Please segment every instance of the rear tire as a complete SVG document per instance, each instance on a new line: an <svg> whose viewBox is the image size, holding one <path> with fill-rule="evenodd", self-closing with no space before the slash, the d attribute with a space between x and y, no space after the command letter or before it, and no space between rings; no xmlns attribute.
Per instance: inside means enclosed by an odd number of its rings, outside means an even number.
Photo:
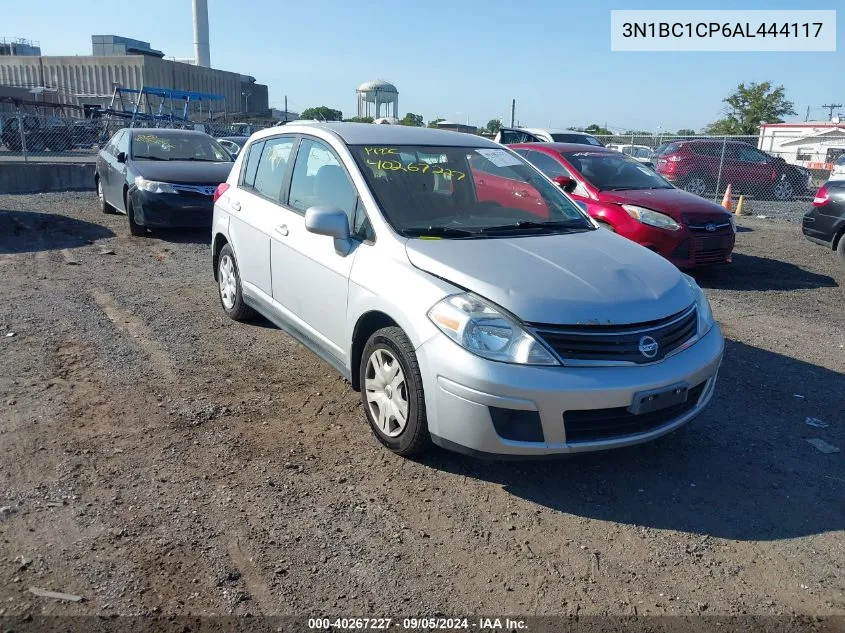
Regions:
<svg viewBox="0 0 845 633"><path fill-rule="evenodd" d="M218 283L218 290L221 306L229 317L236 321L247 320L255 315L255 311L250 307L246 305L243 299L242 286L239 269L233 250L229 244L225 244L221 249L218 259L217 279Z"/></svg>
<svg viewBox="0 0 845 633"><path fill-rule="evenodd" d="M432 443L428 428L421 374L413 346L401 328L393 326L377 330L366 343L360 361L361 398L367 419L376 438L386 447L398 455L407 456L423 452L431 447Z"/></svg>
<svg viewBox="0 0 845 633"><path fill-rule="evenodd" d="M686 179L686 180L681 188L690 193L703 197L705 196L709 187L709 182L704 176L698 175L693 175Z"/></svg>
<svg viewBox="0 0 845 633"><path fill-rule="evenodd" d="M127 199L126 204L126 212L128 220L129 231L132 236L144 236L146 233L146 229L135 222L134 213L131 200Z"/></svg>

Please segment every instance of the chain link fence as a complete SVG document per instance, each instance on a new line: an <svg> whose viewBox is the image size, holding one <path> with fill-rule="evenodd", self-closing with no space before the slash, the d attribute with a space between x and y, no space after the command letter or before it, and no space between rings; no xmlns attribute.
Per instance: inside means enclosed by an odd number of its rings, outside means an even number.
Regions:
<svg viewBox="0 0 845 633"><path fill-rule="evenodd" d="M99 149L104 146L115 132L126 127L161 128L200 129L215 137L248 135L271 124L265 122L253 123L228 123L224 121L196 123L183 121L137 120L133 123L128 117L77 118L37 115L22 110L0 112L0 163L5 161L62 162L93 162Z"/></svg>
<svg viewBox="0 0 845 633"><path fill-rule="evenodd" d="M758 136L681 136L625 134L619 135L595 135L604 145L628 155L650 167L674 185L691 193L722 203L729 188L731 205L735 211L741 195L743 199L743 213L799 219L808 208L816 191L829 177L835 161L845 150L845 129L842 136L810 130L786 130Z"/></svg>

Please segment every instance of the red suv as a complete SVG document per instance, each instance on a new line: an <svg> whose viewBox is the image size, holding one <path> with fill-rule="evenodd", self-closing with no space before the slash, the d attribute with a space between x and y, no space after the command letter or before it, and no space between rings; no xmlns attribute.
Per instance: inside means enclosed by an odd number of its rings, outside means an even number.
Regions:
<svg viewBox="0 0 845 633"><path fill-rule="evenodd" d="M659 253L681 268L691 268L705 265L729 263L735 240L735 228L732 215L713 202L678 189L647 167L630 157L606 148L560 143L528 143L509 146L562 187L575 200L584 206L589 215L609 229ZM524 195L523 200L530 204L529 197Z"/></svg>
<svg viewBox="0 0 845 633"><path fill-rule="evenodd" d="M672 183L689 192L701 196L715 191L718 182L722 191L730 183L735 192L758 197L779 200L791 200L794 196L806 193L810 175L808 170L787 163L781 158L769 155L744 142L696 139L676 141L668 145L657 158L657 172Z"/></svg>

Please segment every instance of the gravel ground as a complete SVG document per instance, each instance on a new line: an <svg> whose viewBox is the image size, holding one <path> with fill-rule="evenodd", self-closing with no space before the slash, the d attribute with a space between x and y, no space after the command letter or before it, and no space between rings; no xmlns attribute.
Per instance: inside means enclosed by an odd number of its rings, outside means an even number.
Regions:
<svg viewBox="0 0 845 633"><path fill-rule="evenodd" d="M241 325L227 319L218 305L205 234L166 233L130 240L124 217L99 215L92 193L0 196L0 575L0 615L85 614L290 614L390 616L475 613L599 615L664 614L845 615L845 452L823 453L809 439L845 450L845 311L842 304L845 270L828 251L804 241L795 222L741 219L734 265L697 274L729 341L716 397L698 420L657 442L629 449L544 462L487 462L439 451L416 461L391 456L372 438L355 392L321 361L263 320ZM35 596L30 586L84 596L78 603Z"/></svg>

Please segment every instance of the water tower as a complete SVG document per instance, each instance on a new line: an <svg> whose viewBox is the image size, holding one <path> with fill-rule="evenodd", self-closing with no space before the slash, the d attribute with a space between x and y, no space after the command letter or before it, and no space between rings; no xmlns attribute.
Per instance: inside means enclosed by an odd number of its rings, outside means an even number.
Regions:
<svg viewBox="0 0 845 633"><path fill-rule="evenodd" d="M356 89L358 109L358 117L371 117L375 119L382 117L390 117L398 119L399 110L398 105L398 90L393 84L382 80L376 80L363 83Z"/></svg>

